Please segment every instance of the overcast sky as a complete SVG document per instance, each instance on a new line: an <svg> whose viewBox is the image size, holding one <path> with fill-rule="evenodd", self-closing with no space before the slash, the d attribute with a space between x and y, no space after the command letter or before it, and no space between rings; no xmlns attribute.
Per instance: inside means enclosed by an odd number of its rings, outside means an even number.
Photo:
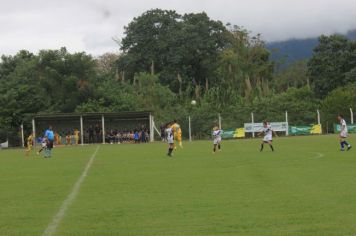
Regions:
<svg viewBox="0 0 356 236"><path fill-rule="evenodd" d="M83 51L96 55L106 52L119 52L119 47L112 39L112 37L122 38L123 34L123 27L129 23L134 17L152 8L173 9L182 14L189 12L200 12L205 11L213 19L241 26L256 33L262 33L263 38L268 41L284 40L290 38L304 38L337 32L344 33L351 29L356 29L356 0L146 0L16 0L0 0L0 54L13 54L22 48L36 53L39 49L57 49L65 45L70 52Z"/></svg>

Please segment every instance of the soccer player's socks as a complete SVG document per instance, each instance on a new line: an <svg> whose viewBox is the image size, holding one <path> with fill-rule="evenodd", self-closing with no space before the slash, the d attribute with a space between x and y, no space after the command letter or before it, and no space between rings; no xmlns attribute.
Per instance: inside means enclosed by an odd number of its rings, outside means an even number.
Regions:
<svg viewBox="0 0 356 236"><path fill-rule="evenodd" d="M346 141L344 141L344 144L347 146L349 146L349 143Z"/></svg>
<svg viewBox="0 0 356 236"><path fill-rule="evenodd" d="M213 151L215 154L216 150L216 145L214 144Z"/></svg>
<svg viewBox="0 0 356 236"><path fill-rule="evenodd" d="M262 151L264 147L264 144L261 144L260 152L261 151Z"/></svg>
<svg viewBox="0 0 356 236"><path fill-rule="evenodd" d="M270 143L270 147L273 152L274 150L274 149L272 145Z"/></svg>
<svg viewBox="0 0 356 236"><path fill-rule="evenodd" d="M344 141L342 141L341 143L340 141L341 149L344 149Z"/></svg>
<svg viewBox="0 0 356 236"><path fill-rule="evenodd" d="M218 144L218 148L220 151L221 147L220 144Z"/></svg>
<svg viewBox="0 0 356 236"><path fill-rule="evenodd" d="M173 151L173 148L169 148L168 151L168 155L171 155Z"/></svg>

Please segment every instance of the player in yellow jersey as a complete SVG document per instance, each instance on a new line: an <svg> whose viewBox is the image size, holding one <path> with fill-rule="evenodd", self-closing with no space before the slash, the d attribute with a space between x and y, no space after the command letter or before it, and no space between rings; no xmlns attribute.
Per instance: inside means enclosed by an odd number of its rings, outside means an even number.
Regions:
<svg viewBox="0 0 356 236"><path fill-rule="evenodd" d="M172 125L171 128L173 129L174 133L174 140L177 140L179 144L180 147L183 148L182 141L182 131L180 125L176 122L178 121L174 120ZM177 148L174 144L174 148L177 149Z"/></svg>
<svg viewBox="0 0 356 236"><path fill-rule="evenodd" d="M31 151L32 151L33 143L34 136L32 132L28 137L27 140L27 147L25 155L28 156Z"/></svg>
<svg viewBox="0 0 356 236"><path fill-rule="evenodd" d="M80 133L78 129L75 129L74 132L75 145L78 145L79 141L79 135Z"/></svg>

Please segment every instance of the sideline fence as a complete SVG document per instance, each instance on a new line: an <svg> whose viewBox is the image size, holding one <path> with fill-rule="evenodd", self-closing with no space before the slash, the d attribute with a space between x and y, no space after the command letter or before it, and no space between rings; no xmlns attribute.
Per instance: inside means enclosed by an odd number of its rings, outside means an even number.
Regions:
<svg viewBox="0 0 356 236"><path fill-rule="evenodd" d="M277 112L274 113L275 120L268 120L263 112L234 111L221 113L200 114L196 112L190 112L193 114L177 114L175 118L182 127L182 134L184 139L189 141L196 140L210 139L212 128L216 125L224 131L223 138L253 138L261 129L262 122L266 120L272 123L272 127L278 131L281 135L306 135L334 133L339 132L339 127L335 120L335 124L326 122L322 123L323 114L318 110L308 115L309 119L302 119L298 120L298 111L291 111ZM157 114L157 120L151 112L122 112L124 113L86 114L72 114L48 115L36 116L30 124L23 124L16 130L10 134L8 139L0 139L2 149L11 146L25 146L28 133L33 130L37 137L41 135L50 123L57 131L61 130L62 139L71 129L77 128L80 132L80 144L89 143L88 136L88 131L89 127L98 124L103 130L97 138L99 143L105 143L106 135L111 129L129 130L133 130L133 127L145 126L149 131L149 141L160 140L161 130L161 126L170 120L163 120L161 114ZM346 117L350 133L356 132L356 127L354 124L354 116L352 108L349 108L350 114ZM276 125L284 126L281 128L276 129ZM323 115L328 116L328 113Z"/></svg>

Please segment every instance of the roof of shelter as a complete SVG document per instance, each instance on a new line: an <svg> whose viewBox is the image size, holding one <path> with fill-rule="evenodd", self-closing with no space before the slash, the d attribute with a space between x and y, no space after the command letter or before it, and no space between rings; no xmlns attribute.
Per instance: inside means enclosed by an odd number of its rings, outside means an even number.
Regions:
<svg viewBox="0 0 356 236"><path fill-rule="evenodd" d="M48 119L65 118L81 117L80 116L87 118L94 118L103 116L106 117L127 118L131 118L146 117L150 115L152 113L149 111L143 111L139 112L116 112L112 113L108 112L96 113L65 113L45 114L38 114L32 117L35 119Z"/></svg>

